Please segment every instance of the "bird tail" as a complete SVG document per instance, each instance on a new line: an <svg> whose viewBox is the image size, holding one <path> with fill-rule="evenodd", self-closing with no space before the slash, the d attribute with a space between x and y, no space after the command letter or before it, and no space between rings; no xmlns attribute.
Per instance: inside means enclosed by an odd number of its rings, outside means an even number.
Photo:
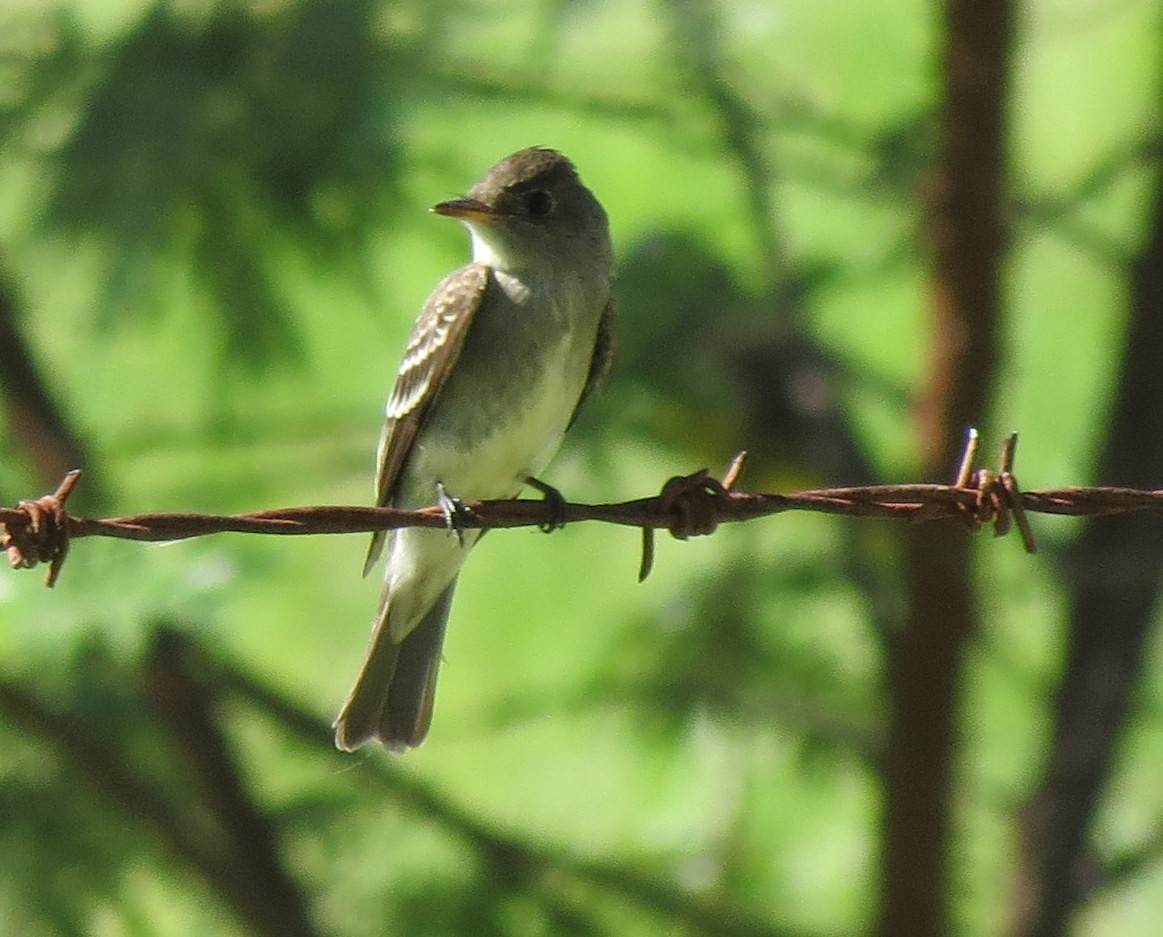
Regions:
<svg viewBox="0 0 1163 937"><path fill-rule="evenodd" d="M398 643L392 640L389 624L391 613L389 590L385 589L365 658L355 684L334 724L336 745L340 750L351 751L376 738L390 751L398 753L419 745L427 734L431 722L436 685L446 624L456 583L454 579L416 626Z"/></svg>

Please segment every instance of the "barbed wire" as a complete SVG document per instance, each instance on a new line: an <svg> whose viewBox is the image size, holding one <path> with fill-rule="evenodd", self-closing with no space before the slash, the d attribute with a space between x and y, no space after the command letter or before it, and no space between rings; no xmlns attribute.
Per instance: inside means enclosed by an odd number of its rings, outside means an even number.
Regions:
<svg viewBox="0 0 1163 937"><path fill-rule="evenodd" d="M749 520L795 510L852 516L926 521L956 517L975 530L989 525L999 537L1015 526L1028 553L1037 549L1026 513L1090 516L1163 509L1163 491L1108 487L1070 487L1027 492L1020 491L1013 470L1017 433L1006 438L996 470L973 468L979 449L978 433L970 429L954 484L898 484L818 489L786 494L753 493L735 490L746 453L737 454L721 481L705 470L669 479L656 496L609 504L564 503L549 510L545 501L526 499L466 502L453 520L438 506L413 511L357 506L313 506L277 509L234 515L166 512L91 520L67 514L66 503L81 476L80 469L69 472L54 493L0 510L0 544L13 568L31 568L47 562L46 586L55 585L73 540L95 536L144 541L174 541L225 532L277 535L360 533L408 527L471 529L535 526L550 530L561 522L595 521L640 528L644 537L639 579L647 577L653 565L655 530L663 529L680 539L713 533L719 524Z"/></svg>

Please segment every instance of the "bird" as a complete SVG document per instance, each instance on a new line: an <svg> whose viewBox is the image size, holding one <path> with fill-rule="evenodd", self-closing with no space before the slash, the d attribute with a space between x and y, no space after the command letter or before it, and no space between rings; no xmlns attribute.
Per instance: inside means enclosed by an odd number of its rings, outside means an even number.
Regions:
<svg viewBox="0 0 1163 937"><path fill-rule="evenodd" d="M538 480L585 403L603 387L613 363L616 331L613 292L614 257L607 215L600 202L581 181L571 160L556 149L538 146L520 150L497 163L462 197L440 202L430 211L462 222L471 236L472 261L443 278L427 299L408 340L387 405L377 453L376 504L409 510L439 503L454 527L460 501L515 498L527 483L545 493L547 503L564 504L556 490ZM400 753L421 744L429 731L446 627L458 574L481 530L402 528L374 533L363 571L366 576L387 546L384 586L360 672L334 724L336 747L349 752L377 739L389 752Z"/></svg>

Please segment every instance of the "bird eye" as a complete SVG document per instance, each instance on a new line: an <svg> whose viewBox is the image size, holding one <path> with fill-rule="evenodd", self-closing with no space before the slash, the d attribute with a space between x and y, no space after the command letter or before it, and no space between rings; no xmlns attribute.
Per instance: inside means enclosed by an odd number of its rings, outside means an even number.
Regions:
<svg viewBox="0 0 1163 937"><path fill-rule="evenodd" d="M554 209L554 201L552 195L546 190L534 190L527 193L524 197L524 206L527 212L531 217L538 218L548 215Z"/></svg>

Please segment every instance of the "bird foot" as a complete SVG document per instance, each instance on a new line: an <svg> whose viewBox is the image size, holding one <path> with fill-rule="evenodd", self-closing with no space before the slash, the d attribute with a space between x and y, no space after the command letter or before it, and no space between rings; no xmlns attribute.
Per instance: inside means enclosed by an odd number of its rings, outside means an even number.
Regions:
<svg viewBox="0 0 1163 937"><path fill-rule="evenodd" d="M546 513L546 519L538 524L539 529L546 534L565 527L567 516L567 501L558 489L530 476L526 480L526 484L540 492L543 496Z"/></svg>
<svg viewBox="0 0 1163 937"><path fill-rule="evenodd" d="M456 536L460 545L464 547L464 532L466 528L466 521L476 518L474 512L458 498L449 494L442 483L436 481L437 503L443 513L447 530Z"/></svg>

